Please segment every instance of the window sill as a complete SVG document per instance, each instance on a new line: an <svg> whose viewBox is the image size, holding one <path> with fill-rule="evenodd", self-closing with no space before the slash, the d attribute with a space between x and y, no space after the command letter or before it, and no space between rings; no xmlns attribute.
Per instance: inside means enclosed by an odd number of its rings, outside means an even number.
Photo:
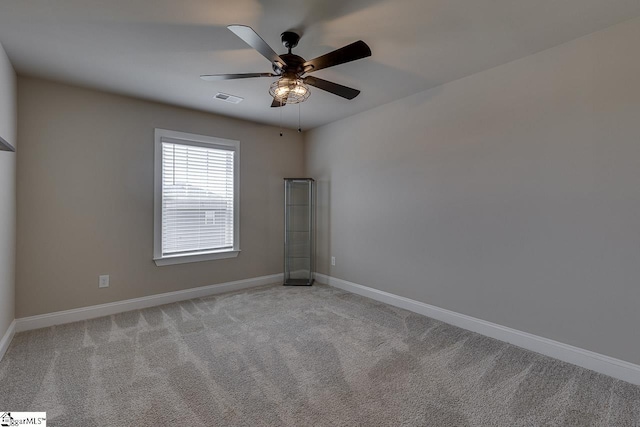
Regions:
<svg viewBox="0 0 640 427"><path fill-rule="evenodd" d="M234 258L238 256L240 250L226 250L217 252L201 253L189 255L169 256L153 259L157 266L163 266L180 264L198 262L222 259Z"/></svg>

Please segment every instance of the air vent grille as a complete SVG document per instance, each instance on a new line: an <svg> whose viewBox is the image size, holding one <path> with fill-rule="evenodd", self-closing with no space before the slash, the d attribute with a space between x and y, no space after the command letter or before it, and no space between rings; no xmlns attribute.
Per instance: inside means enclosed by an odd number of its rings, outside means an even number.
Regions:
<svg viewBox="0 0 640 427"><path fill-rule="evenodd" d="M234 104L237 104L244 100L243 99L243 98L236 96L224 93L217 93L213 98L219 100Z"/></svg>

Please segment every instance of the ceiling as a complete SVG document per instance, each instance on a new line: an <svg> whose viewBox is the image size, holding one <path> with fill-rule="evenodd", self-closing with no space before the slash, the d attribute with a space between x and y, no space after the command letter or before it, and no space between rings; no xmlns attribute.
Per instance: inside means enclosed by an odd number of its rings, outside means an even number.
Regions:
<svg viewBox="0 0 640 427"><path fill-rule="evenodd" d="M1 0L0 5L0 40L18 73L50 79L260 122L298 128L298 105L272 108L268 88L272 78L211 82L200 81L199 74L258 72L271 72L270 63L225 28L229 24L251 25L278 53L286 52L280 41L280 33L292 28L304 34L294 53L310 59L360 39L368 43L373 51L372 57L316 72L315 76L362 90L361 95L350 102L312 87L312 96L300 106L303 129L310 129L406 96L531 54L640 15L640 0L222 0ZM217 91L243 97L244 101L236 105L212 99Z"/></svg>

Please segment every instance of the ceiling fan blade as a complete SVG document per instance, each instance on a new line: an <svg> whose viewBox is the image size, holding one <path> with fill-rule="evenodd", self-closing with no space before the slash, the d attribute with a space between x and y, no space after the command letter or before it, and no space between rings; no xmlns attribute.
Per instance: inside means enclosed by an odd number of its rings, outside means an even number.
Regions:
<svg viewBox="0 0 640 427"><path fill-rule="evenodd" d="M354 98L360 94L360 91L352 88L348 87L335 83L322 79L317 78L312 76L308 76L303 79L305 83L336 95L350 100Z"/></svg>
<svg viewBox="0 0 640 427"><path fill-rule="evenodd" d="M322 69L345 63L371 56L371 51L368 45L364 41L360 40L324 55L308 61L303 64L304 69L308 72L313 72Z"/></svg>
<svg viewBox="0 0 640 427"><path fill-rule="evenodd" d="M281 107L285 105L286 105L286 99L283 99L281 102L279 99L275 98L273 98L273 101L271 105L272 108L277 107Z"/></svg>
<svg viewBox="0 0 640 427"><path fill-rule="evenodd" d="M239 25L230 25L226 27L240 38L246 43L257 51L271 62L274 63L278 63L282 66L286 65L286 62L280 58L270 46L249 26Z"/></svg>
<svg viewBox="0 0 640 427"><path fill-rule="evenodd" d="M241 74L223 74L205 75L201 75L200 78L206 81L217 81L224 80L239 79L261 77L276 77L276 75L271 73L243 73Z"/></svg>

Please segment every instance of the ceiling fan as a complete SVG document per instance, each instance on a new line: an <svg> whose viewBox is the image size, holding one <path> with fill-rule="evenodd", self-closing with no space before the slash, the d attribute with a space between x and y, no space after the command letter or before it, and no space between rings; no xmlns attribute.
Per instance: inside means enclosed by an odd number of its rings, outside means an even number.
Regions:
<svg viewBox="0 0 640 427"><path fill-rule="evenodd" d="M279 77L279 79L271 84L269 92L274 97L271 107L276 107L303 102L310 96L309 85L350 100L356 97L361 91L312 76L303 76L305 75L326 68L371 56L371 51L368 45L360 40L309 61L290 52L297 46L301 35L292 31L286 31L281 34L282 43L288 50L287 54L278 55L251 27L242 25L231 25L226 27L266 58L272 63L273 73L216 74L212 75L201 75L200 78L206 81L211 81L260 77Z"/></svg>

